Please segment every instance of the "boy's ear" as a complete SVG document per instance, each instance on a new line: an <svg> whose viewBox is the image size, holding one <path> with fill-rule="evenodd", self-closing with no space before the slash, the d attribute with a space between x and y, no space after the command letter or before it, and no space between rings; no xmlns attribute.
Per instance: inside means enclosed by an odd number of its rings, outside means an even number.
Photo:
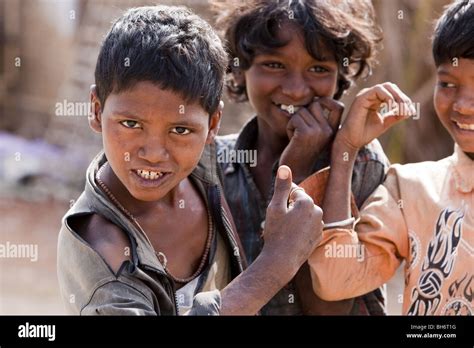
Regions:
<svg viewBox="0 0 474 348"><path fill-rule="evenodd" d="M233 68L232 71L232 75L234 84L238 86L245 86L245 76L242 70L238 68Z"/></svg>
<svg viewBox="0 0 474 348"><path fill-rule="evenodd" d="M91 85L90 90L90 101L91 109L88 118L89 124L92 130L96 132L100 133L102 132L101 121L101 105L99 99L97 95L97 90L96 85Z"/></svg>
<svg viewBox="0 0 474 348"><path fill-rule="evenodd" d="M206 141L206 144L209 144L213 142L218 133L220 126L221 119L224 106L224 102L221 100L217 109L214 113L210 116L209 129Z"/></svg>

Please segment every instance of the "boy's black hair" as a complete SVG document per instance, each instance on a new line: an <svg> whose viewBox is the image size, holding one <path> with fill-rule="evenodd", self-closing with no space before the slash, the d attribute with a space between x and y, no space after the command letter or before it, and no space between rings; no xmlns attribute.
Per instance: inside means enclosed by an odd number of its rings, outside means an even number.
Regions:
<svg viewBox="0 0 474 348"><path fill-rule="evenodd" d="M220 40L209 24L185 7L151 6L130 9L113 24L102 45L98 58L95 71L95 80L98 96L103 109L107 97L112 92L117 93L129 89L136 83L142 81L149 81L157 84L160 88L178 93L188 102L198 102L210 115L216 111L222 95L227 59L226 53Z"/></svg>
<svg viewBox="0 0 474 348"><path fill-rule="evenodd" d="M344 1L330 0L212 0L217 16L217 25L222 31L227 43L227 48L229 55L229 64L228 68L229 78L226 82L227 89L231 97L237 101L247 101L246 87L237 84L232 75L240 70L245 70L249 69L256 54L263 52L267 49L281 47L288 43L277 39L278 30L284 22L296 25L302 32L308 52L316 59L322 60L321 50L324 46L334 55L338 65L338 77L337 90L334 97L338 99L351 84L354 79L365 73L370 74L376 51L376 45L381 39L381 30L375 23L374 10L370 0ZM234 58L238 58L239 67L235 67Z"/></svg>
<svg viewBox="0 0 474 348"><path fill-rule="evenodd" d="M433 46L432 51L436 67L455 58L463 58L474 59L474 1L470 0L462 0L456 1L447 7L442 15L437 22L433 37Z"/></svg>

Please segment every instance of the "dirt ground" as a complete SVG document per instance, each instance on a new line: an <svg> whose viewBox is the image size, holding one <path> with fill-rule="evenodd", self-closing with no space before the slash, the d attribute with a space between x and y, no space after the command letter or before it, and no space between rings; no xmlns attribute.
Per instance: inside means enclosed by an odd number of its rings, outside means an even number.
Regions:
<svg viewBox="0 0 474 348"><path fill-rule="evenodd" d="M65 314L64 309L60 301L56 273L56 253L57 237L60 226L61 217L68 208L68 204L53 201L45 202L28 202L17 200L8 200L2 199L0 203L1 229L0 242L4 243L37 245L38 257L36 262L26 258L0 258L0 277L0 314Z"/></svg>
<svg viewBox="0 0 474 348"><path fill-rule="evenodd" d="M35 262L25 258L0 258L0 315L50 315L65 314L59 295L56 273L56 253L57 237L62 216L67 210L70 204L55 201L37 202L28 202L21 200L12 200L0 199L0 243L31 244L38 246L38 260ZM399 294L402 294L403 280L400 271L388 286L389 303L389 314L400 314Z"/></svg>

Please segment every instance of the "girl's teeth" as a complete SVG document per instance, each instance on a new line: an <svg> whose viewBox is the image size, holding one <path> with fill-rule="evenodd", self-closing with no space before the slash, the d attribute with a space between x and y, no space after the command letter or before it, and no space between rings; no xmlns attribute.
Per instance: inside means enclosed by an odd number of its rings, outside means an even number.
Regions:
<svg viewBox="0 0 474 348"><path fill-rule="evenodd" d="M462 129L467 130L474 130L474 124L463 124L456 122L457 126Z"/></svg>
<svg viewBox="0 0 474 348"><path fill-rule="evenodd" d="M150 171L144 170L137 170L137 174L144 179L155 180L162 176L163 174L164 173Z"/></svg>
<svg viewBox="0 0 474 348"><path fill-rule="evenodd" d="M300 108L301 107L297 106L281 104L280 107L283 110L289 113L289 114L293 114L299 110Z"/></svg>

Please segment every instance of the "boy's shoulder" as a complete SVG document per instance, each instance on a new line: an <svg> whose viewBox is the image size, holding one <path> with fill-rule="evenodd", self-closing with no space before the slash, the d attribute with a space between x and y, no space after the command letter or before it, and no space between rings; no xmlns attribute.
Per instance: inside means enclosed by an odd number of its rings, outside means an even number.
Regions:
<svg viewBox="0 0 474 348"><path fill-rule="evenodd" d="M116 281L120 270L116 266L120 255L125 261L125 254L119 255L119 251L112 252L112 245L115 250L121 250L118 242L124 234L118 227L97 214L93 213L88 206L86 196L82 195L64 216L58 237L57 264L58 279L61 295L66 306L71 313L79 314L88 303L98 288L107 283ZM72 293L74 297L74 302L69 302Z"/></svg>
<svg viewBox="0 0 474 348"><path fill-rule="evenodd" d="M441 193L443 185L445 185L450 168L452 165L452 156L436 161L427 161L415 163L403 164L394 164L390 166L387 175L384 185L392 191L404 196L411 196L416 195L420 200L424 192L430 193L430 196L437 196Z"/></svg>
<svg viewBox="0 0 474 348"><path fill-rule="evenodd" d="M402 164L394 164L390 166L389 173L391 172L399 178L410 181L423 181L429 178L433 177L438 178L445 175L447 170L452 164L452 160L451 156L437 161L427 161L414 163Z"/></svg>
<svg viewBox="0 0 474 348"><path fill-rule="evenodd" d="M130 250L131 246L130 242L125 232L119 227L99 214L94 213L84 216L76 217L70 221L70 226L76 234L89 244L89 246L97 252L104 260L114 273L117 273L123 262L127 260L131 260L130 253L125 251Z"/></svg>
<svg viewBox="0 0 474 348"><path fill-rule="evenodd" d="M65 238L59 238L62 242L72 246L74 250L85 243L88 251L99 255L102 259L113 272L117 273L122 263L126 260L131 258L125 256L132 254L123 251L130 251L130 241L128 236L124 230L112 222L96 212L91 207L91 203L84 191L74 204L65 215L63 219L60 235L69 235ZM59 247L67 247L60 244ZM69 255L70 258L75 255Z"/></svg>

